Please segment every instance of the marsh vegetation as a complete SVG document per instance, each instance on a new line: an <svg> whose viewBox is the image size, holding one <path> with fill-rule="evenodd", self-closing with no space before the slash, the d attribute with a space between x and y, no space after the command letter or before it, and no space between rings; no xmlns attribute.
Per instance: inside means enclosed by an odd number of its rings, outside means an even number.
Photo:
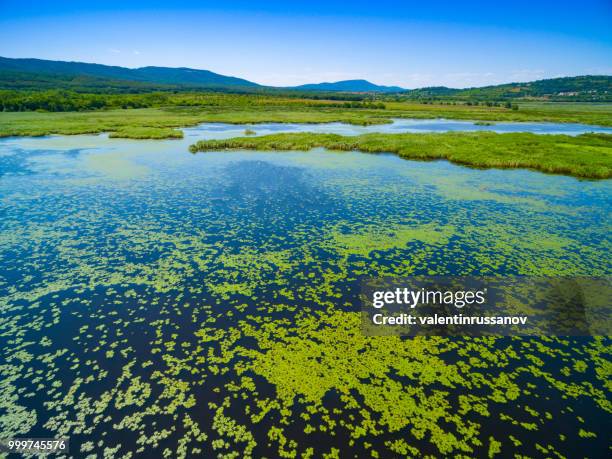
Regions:
<svg viewBox="0 0 612 459"><path fill-rule="evenodd" d="M151 138L163 138L166 132L171 139L176 134L166 128L186 127L205 122L219 122L239 124L250 124L268 122L297 123L314 123L343 122L358 125L371 125L388 123L395 118L431 119L440 118L484 122L507 121L525 121L572 123L612 126L612 104L567 104L559 105L532 102L523 106L517 111L498 106L434 103L384 101L384 108L370 103L266 96L260 95L198 94L151 94L123 96L107 95L96 95L96 97L128 97L147 102L146 108L134 108L122 109L120 104L98 110L46 112L30 111L20 112L0 111L0 136L37 136L51 134L75 134L122 131L123 135L129 135L130 130L150 129Z"/></svg>
<svg viewBox="0 0 612 459"><path fill-rule="evenodd" d="M190 146L191 152L231 149L258 150L309 150L318 146L331 150L372 152L376 153L389 152L395 153L404 158L422 160L445 159L452 162L477 167L516 168L529 168L551 173L558 173L590 178L610 178L612 174L612 136L604 134L586 134L574 137L559 135L539 135L527 133L498 134L489 132L467 133L452 133L436 134L368 134L350 137L333 134L292 133L263 136L254 138L237 138L221 140L200 141Z"/></svg>

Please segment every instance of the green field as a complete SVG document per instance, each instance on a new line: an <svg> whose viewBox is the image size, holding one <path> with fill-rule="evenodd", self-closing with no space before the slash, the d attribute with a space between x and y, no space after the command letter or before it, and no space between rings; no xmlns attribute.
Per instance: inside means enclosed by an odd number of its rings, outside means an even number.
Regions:
<svg viewBox="0 0 612 459"><path fill-rule="evenodd" d="M171 129L195 125L204 122L247 123L279 122L308 123L342 122L360 125L388 123L393 118L410 118L425 119L440 118L481 121L508 121L567 122L606 126L612 126L612 104L579 104L531 103L519 104L519 110L497 107L442 104L424 104L413 102L398 102L386 101L383 108L371 108L369 104L250 95L203 94L178 94L163 100L171 105L157 107L66 112L0 112L0 137L13 136L39 136L51 134L76 134L112 132L114 137L137 138L174 138L181 135Z"/></svg>

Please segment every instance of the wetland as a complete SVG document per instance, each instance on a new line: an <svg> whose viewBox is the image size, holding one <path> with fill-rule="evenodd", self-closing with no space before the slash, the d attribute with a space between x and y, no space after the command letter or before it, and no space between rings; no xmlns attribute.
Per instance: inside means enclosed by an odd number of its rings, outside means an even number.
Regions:
<svg viewBox="0 0 612 459"><path fill-rule="evenodd" d="M608 180L588 180L525 169L475 169L445 161L412 161L379 147L380 154L360 153L369 136L504 136L496 133L388 134L394 124L365 127L351 125L209 124L185 129L182 140L130 140L101 135L10 137L0 140L0 350L0 431L7 436L70 437L72 456L134 457L314 457L485 456L574 457L588 451L595 458L609 454L611 344L608 337L415 338L363 336L358 305L359 279L365 276L469 275L610 276L610 217L612 183ZM531 142L578 143L585 137L528 134ZM361 142L341 151L327 150L329 139L312 143L313 132L344 142ZM248 128L256 132L247 139L233 141L237 150L217 151ZM202 153L189 155L188 146L200 143ZM406 129L421 129L424 124L405 120ZM471 129L505 129L503 122Z"/></svg>

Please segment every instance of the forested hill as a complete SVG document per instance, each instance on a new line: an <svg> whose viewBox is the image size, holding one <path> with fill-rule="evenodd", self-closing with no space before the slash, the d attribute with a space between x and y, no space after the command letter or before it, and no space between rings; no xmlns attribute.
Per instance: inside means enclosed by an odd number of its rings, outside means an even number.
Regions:
<svg viewBox="0 0 612 459"><path fill-rule="evenodd" d="M83 92L90 90L105 92L141 92L153 89L159 90L182 89L217 89L238 90L248 92L254 91L275 92L299 91L308 92L352 92L357 93L380 92L401 92L406 90L395 86L380 86L365 80L349 80L330 83L319 83L285 88L264 86L244 79L222 75L210 71L187 68L147 67L133 69L122 67L87 63L55 61L36 59L14 59L0 57L0 89L71 89Z"/></svg>
<svg viewBox="0 0 612 459"><path fill-rule="evenodd" d="M417 89L406 92L407 96L416 99L448 99L481 100L500 100L533 98L557 100L608 101L612 101L612 76L588 76L567 77L541 80L523 83L513 83L476 88L458 89L443 87L434 87Z"/></svg>
<svg viewBox="0 0 612 459"><path fill-rule="evenodd" d="M72 86L109 86L114 87L121 86L121 82L136 82L136 87L151 85L183 85L193 87L224 87L257 88L258 84L244 79L222 75L210 71L187 68L145 67L133 69L122 67L87 63L55 61L36 59L15 59L0 57L0 80L4 89L35 89L31 87L24 87L19 81L26 81L39 82L48 87L54 83L59 87ZM11 82L17 87L10 87Z"/></svg>

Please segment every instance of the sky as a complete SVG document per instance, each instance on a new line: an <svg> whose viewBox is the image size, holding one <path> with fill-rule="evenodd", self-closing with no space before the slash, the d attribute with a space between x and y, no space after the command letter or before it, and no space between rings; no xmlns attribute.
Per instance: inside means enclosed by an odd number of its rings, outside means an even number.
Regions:
<svg viewBox="0 0 612 459"><path fill-rule="evenodd" d="M129 67L158 66L198 68L247 79L262 84L280 86L351 79L366 79L375 83L413 88L430 86L469 87L583 74L612 74L612 0L585 0L577 2L538 0L494 1L418 1L356 0L343 2L331 0L257 2L253 1L148 1L136 2L108 0L104 2L0 0L0 56L91 62Z"/></svg>

